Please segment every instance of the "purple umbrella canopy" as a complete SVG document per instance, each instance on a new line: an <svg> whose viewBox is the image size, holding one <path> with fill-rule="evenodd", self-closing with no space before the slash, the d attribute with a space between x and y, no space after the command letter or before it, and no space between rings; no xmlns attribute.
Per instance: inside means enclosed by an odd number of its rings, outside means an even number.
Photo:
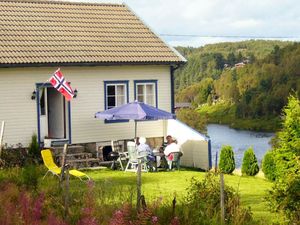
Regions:
<svg viewBox="0 0 300 225"><path fill-rule="evenodd" d="M140 120L152 120L169 119L173 119L176 117L171 113L167 112L146 104L144 103L135 101L135 102L128 103L123 105L106 110L101 112L97 112L95 115L95 118L111 120L121 120L123 119L139 121Z"/></svg>

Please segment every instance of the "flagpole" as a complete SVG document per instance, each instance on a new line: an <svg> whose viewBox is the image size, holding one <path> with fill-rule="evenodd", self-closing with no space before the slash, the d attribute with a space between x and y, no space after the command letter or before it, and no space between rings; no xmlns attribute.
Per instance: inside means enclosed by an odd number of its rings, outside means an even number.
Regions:
<svg viewBox="0 0 300 225"><path fill-rule="evenodd" d="M46 82L45 82L40 86L37 88L39 89L43 88L49 81L50 80L46 80Z"/></svg>

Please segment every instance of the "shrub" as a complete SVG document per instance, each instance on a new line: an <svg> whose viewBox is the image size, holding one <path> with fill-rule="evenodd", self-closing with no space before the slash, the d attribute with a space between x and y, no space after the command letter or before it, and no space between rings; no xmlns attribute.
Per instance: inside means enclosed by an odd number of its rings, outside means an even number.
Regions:
<svg viewBox="0 0 300 225"><path fill-rule="evenodd" d="M21 180L22 184L26 186L24 187L30 188L36 190L38 185L38 180L41 175L41 174L38 167L34 165L28 165L23 168L22 167Z"/></svg>
<svg viewBox="0 0 300 225"><path fill-rule="evenodd" d="M243 175L254 176L259 172L259 168L258 164L257 159L253 150L252 147L249 147L244 153L244 155L242 165L242 173Z"/></svg>
<svg viewBox="0 0 300 225"><path fill-rule="evenodd" d="M41 161L40 152L39 143L38 145L37 136L36 134L33 134L31 140L30 145L29 143L28 154L30 156L34 163L37 163Z"/></svg>
<svg viewBox="0 0 300 225"><path fill-rule="evenodd" d="M296 96L290 96L288 99L288 103L283 110L283 127L281 131L277 133L277 140L275 141L276 145L272 151L275 160L276 168L276 179L272 190L268 198L270 204L272 209L283 214L288 221L288 224L299 224L300 218L300 177L299 173L300 169L300 101Z"/></svg>
<svg viewBox="0 0 300 225"><path fill-rule="evenodd" d="M4 168L15 167L21 167L25 165L26 157L28 156L26 151L24 147L20 144L14 147L15 146L8 146L7 144L3 146L5 147L4 148L2 152L1 158L3 161L4 162L3 165Z"/></svg>
<svg viewBox="0 0 300 225"><path fill-rule="evenodd" d="M268 179L272 181L274 181L276 177L276 166L274 156L272 151L268 151L265 155L262 162L262 171L264 172L264 176Z"/></svg>
<svg viewBox="0 0 300 225"><path fill-rule="evenodd" d="M219 167L220 171L226 174L230 174L234 171L235 167L235 164L234 153L231 146L223 146L221 150L220 157Z"/></svg>
<svg viewBox="0 0 300 225"><path fill-rule="evenodd" d="M270 207L274 212L279 212L283 213L288 222L287 224L299 224L300 218L300 174L295 175L287 174L284 180L275 182L273 189L269 193L267 197Z"/></svg>
<svg viewBox="0 0 300 225"><path fill-rule="evenodd" d="M205 178L206 179L200 181L193 178L190 185L187 189L187 195L184 201L182 215L179 215L182 224L220 224L220 183L218 177L211 173L208 173ZM248 224L252 221L252 217L250 209L243 209L240 204L240 199L237 193L229 186L225 185L224 190L225 216L226 224Z"/></svg>

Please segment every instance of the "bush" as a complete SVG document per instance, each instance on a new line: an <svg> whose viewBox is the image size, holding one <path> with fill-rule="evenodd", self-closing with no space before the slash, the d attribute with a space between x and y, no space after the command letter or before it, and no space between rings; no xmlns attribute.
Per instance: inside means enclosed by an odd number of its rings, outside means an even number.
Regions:
<svg viewBox="0 0 300 225"><path fill-rule="evenodd" d="M274 186L268 198L270 204L272 209L283 214L287 220L289 224L299 224L300 218L300 177L299 173L300 169L300 101L296 95L288 97L288 104L283 110L283 127L281 131L277 133L277 140L275 140L276 145L274 147L272 151L276 167L276 174Z"/></svg>
<svg viewBox="0 0 300 225"><path fill-rule="evenodd" d="M235 167L235 164L234 153L231 146L222 146L221 152L220 154L220 158L219 167L220 171L226 174L230 174L234 171Z"/></svg>
<svg viewBox="0 0 300 225"><path fill-rule="evenodd" d="M275 182L273 189L269 193L267 197L270 207L274 212L280 212L284 214L288 222L287 224L299 224L300 218L300 174L295 175L287 174L284 180Z"/></svg>
<svg viewBox="0 0 300 225"><path fill-rule="evenodd" d="M211 173L208 173L204 180L199 181L194 178L191 181L191 185L188 187L187 192L188 193L185 199L182 215L179 215L181 224L191 225L194 224L220 224L220 213L221 209L220 204L220 186L219 177ZM253 222L251 212L249 209L243 209L240 204L239 195L229 186L225 185L224 190L225 216L226 224L248 224Z"/></svg>
<svg viewBox="0 0 300 225"><path fill-rule="evenodd" d="M30 145L29 143L28 154L31 158L34 163L37 163L41 161L40 152L39 143L38 145L37 135L35 134L33 134L31 140Z"/></svg>
<svg viewBox="0 0 300 225"><path fill-rule="evenodd" d="M264 173L265 178L267 178L269 180L274 181L276 178L276 166L274 156L272 151L268 151L265 155L262 162L262 170Z"/></svg>
<svg viewBox="0 0 300 225"><path fill-rule="evenodd" d="M18 144L16 147L12 146L8 146L7 144L5 145L4 146L4 150L3 148L1 158L4 162L2 166L5 168L16 167L21 167L25 165L26 158L28 157L26 150L21 144Z"/></svg>
<svg viewBox="0 0 300 225"><path fill-rule="evenodd" d="M242 173L243 175L254 176L259 172L259 168L258 164L257 159L253 150L252 147L249 147L244 153L244 155L242 165Z"/></svg>

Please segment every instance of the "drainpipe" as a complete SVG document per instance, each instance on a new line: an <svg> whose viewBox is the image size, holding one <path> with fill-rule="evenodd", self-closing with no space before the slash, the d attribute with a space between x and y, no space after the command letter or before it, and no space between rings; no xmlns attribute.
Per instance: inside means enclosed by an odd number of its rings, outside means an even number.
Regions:
<svg viewBox="0 0 300 225"><path fill-rule="evenodd" d="M175 70L177 70L180 66L180 64L179 64L175 66L171 65L170 70L170 74L171 78L170 76L171 84L171 113L173 113L174 115L175 111L175 104L174 87L175 89L174 84L174 74Z"/></svg>

